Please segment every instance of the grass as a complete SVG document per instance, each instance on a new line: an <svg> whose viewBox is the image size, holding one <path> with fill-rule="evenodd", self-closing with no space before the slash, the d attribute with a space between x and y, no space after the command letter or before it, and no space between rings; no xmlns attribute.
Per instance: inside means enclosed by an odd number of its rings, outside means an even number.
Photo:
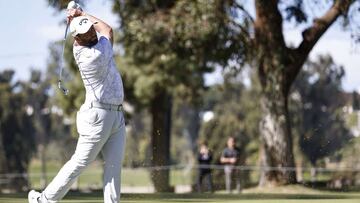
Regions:
<svg viewBox="0 0 360 203"><path fill-rule="evenodd" d="M100 161L97 161L92 164L82 173L78 179L78 183L80 188L102 188L102 167ZM152 186L150 172L144 169L135 169L123 168L122 173L122 186ZM170 185L191 185L193 181L191 171L177 170L171 170L170 175ZM40 164L38 160L34 160L31 164L29 169L31 188L40 188ZM62 166L62 164L57 162L48 162L46 167L47 169L47 181L50 182L60 169Z"/></svg>
<svg viewBox="0 0 360 203"><path fill-rule="evenodd" d="M254 193L250 194L240 194L236 195L232 194L123 194L121 202L124 203L153 203L157 202L178 203L206 203L204 202L213 203L266 203L295 203L308 202L310 201L316 203L356 203L360 202L360 193L332 193L304 194L265 194ZM100 203L104 201L101 199L102 193L100 191L89 194L79 193L69 193L62 202L67 203L77 202L78 203ZM27 203L26 194L18 194L14 195L4 195L0 196L0 203Z"/></svg>
<svg viewBox="0 0 360 203"><path fill-rule="evenodd" d="M121 203L153 203L157 202L180 203L235 203L300 203L304 202L319 203L360 203L360 192L355 193L333 192L317 190L299 185L288 186L272 188L254 188L246 189L240 194L226 194L222 191L212 194L122 194ZM128 169L124 168L122 172L122 186L151 186L150 172L144 169ZM96 189L101 188L102 167L100 162L94 162L79 178L79 188L89 188ZM78 203L103 203L101 190L95 190L98 192L84 193L80 193L70 192L62 202L67 203L77 202ZM191 171L179 170L172 170L170 174L171 185L190 185L193 181ZM27 203L27 194L23 193L21 194L0 194L0 203ZM40 188L40 178L39 176L40 166L39 162L35 160L30 167L30 180L33 188ZM62 164L54 162L47 162L48 181L50 181L60 168Z"/></svg>
<svg viewBox="0 0 360 203"><path fill-rule="evenodd" d="M102 170L99 162L95 162L89 166L89 168L84 171L78 179L78 183L80 188L89 187L93 188L102 186ZM29 171L30 177L30 183L32 188L40 188L40 163L37 161L35 161L31 163ZM51 181L60 169L62 166L62 164L55 162L49 162L46 167L47 173L47 182Z"/></svg>
<svg viewBox="0 0 360 203"><path fill-rule="evenodd" d="M92 164L81 174L79 178L78 183L79 188L101 188L102 184L102 163L98 160ZM134 187L139 186L152 186L151 180L150 173L147 169L135 169L123 168L122 173L122 185ZM194 178L192 170L180 170L172 169L170 172L170 185L190 185L194 183ZM29 171L31 187L34 188L40 188L40 164L39 160L33 160L30 165ZM47 173L47 182L51 181L58 171L59 171L63 164L59 162L51 161L46 163ZM324 180L329 180L331 175L326 173L319 173L317 177L317 181ZM250 175L252 181L257 182L259 174L254 170ZM310 180L311 178L307 170L304 174L304 180Z"/></svg>

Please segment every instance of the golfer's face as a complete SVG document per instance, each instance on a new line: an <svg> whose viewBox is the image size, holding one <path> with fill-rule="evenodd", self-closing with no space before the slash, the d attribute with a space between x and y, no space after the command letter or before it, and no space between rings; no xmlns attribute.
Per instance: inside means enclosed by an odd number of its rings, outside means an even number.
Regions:
<svg viewBox="0 0 360 203"><path fill-rule="evenodd" d="M83 34L78 34L75 38L81 45L90 46L92 46L96 44L98 40L96 32L93 26L91 26L91 27L88 32L87 32Z"/></svg>

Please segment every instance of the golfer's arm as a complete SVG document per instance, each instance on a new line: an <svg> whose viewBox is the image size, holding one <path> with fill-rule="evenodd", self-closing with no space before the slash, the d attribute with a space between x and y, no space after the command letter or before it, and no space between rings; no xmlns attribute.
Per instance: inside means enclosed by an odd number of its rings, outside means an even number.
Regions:
<svg viewBox="0 0 360 203"><path fill-rule="evenodd" d="M82 15L87 17L94 23L94 27L97 32L101 34L100 35L107 37L110 41L113 46L113 32L112 28L108 24L103 21L99 19L94 16L91 15L84 12L83 13Z"/></svg>

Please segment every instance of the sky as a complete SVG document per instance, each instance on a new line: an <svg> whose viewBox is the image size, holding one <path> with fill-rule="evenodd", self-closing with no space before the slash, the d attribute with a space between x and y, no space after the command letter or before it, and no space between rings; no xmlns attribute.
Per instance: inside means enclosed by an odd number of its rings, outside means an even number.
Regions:
<svg viewBox="0 0 360 203"><path fill-rule="evenodd" d="M46 70L47 59L49 55L48 50L48 45L53 41L62 39L65 31L65 24L60 24L66 17L65 12L61 13L56 12L53 8L49 7L46 0L32 0L12 1L0 0L0 22L2 27L1 38L2 40L0 52L0 71L10 68L16 70L16 79L28 80L31 68ZM350 33L344 31L338 26L332 26L319 41L310 54L310 58L314 59L321 54L330 54L336 63L345 67L346 75L343 84L344 90L349 91L360 90L360 43L356 46L351 42ZM95 15L109 24L114 28L118 29L118 20L111 12L111 4L109 0L88 0L84 10L89 13ZM301 31L295 28L286 28L285 37L286 41L294 45L298 45L301 40ZM221 81L221 71L217 70L215 73L207 75L206 80L208 84L215 83Z"/></svg>

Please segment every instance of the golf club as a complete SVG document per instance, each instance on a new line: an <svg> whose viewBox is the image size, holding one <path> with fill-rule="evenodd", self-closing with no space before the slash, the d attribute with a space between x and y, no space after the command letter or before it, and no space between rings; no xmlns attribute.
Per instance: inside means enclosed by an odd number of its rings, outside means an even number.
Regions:
<svg viewBox="0 0 360 203"><path fill-rule="evenodd" d="M61 91L62 89L63 94L66 95L68 94L69 90L64 87L62 83L62 79L63 65L63 61L65 48L66 42L67 34L69 27L70 22L67 22L64 36L63 40L62 55L61 59L59 63L60 63L60 67L58 83L58 87ZM80 5L74 1L70 1L67 7L67 11L69 9L81 9Z"/></svg>

